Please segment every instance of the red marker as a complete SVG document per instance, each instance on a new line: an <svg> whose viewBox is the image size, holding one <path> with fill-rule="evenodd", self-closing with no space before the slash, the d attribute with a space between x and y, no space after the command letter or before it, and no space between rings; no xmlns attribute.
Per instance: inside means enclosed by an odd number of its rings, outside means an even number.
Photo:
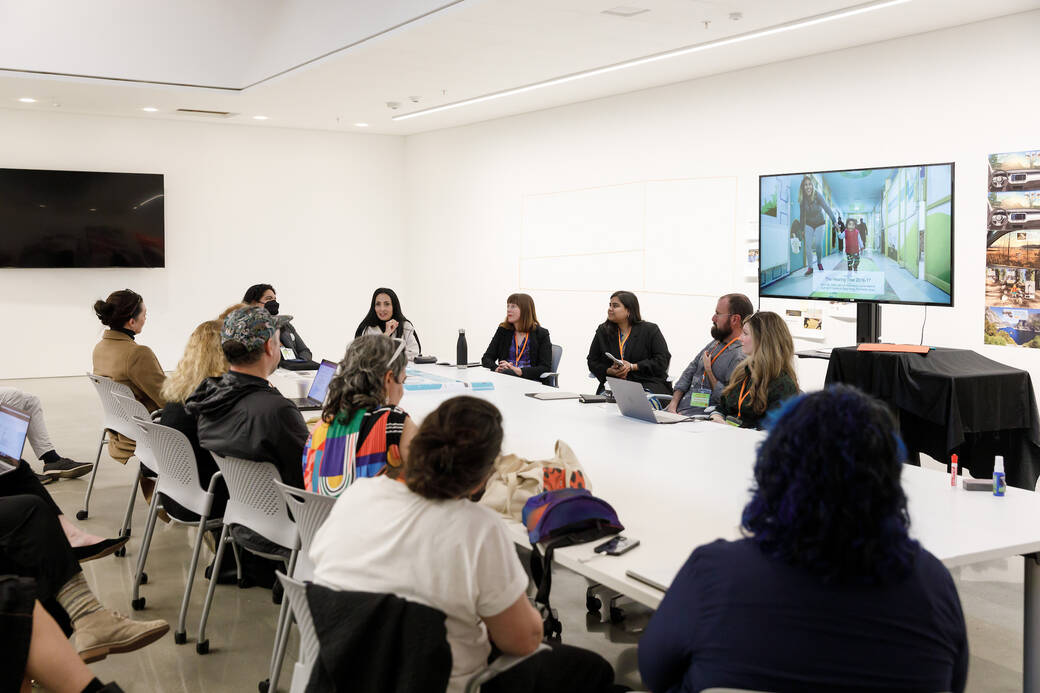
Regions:
<svg viewBox="0 0 1040 693"><path fill-rule="evenodd" d="M958 471L958 457L956 453L951 456L951 478L950 483L951 487L956 487Z"/></svg>

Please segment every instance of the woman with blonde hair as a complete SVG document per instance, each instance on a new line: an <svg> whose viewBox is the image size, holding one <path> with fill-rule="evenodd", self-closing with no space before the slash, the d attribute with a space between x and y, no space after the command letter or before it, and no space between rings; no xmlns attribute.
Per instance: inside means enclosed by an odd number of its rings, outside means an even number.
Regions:
<svg viewBox="0 0 1040 693"><path fill-rule="evenodd" d="M533 299L529 294L515 292L506 298L506 317L498 327L481 361L483 366L497 372L538 381L541 375L551 371L551 344L549 331L539 324Z"/></svg>
<svg viewBox="0 0 1040 693"><path fill-rule="evenodd" d="M798 393L799 389L794 364L794 350L792 338L786 324L780 316L772 312L758 312L744 320L741 339L743 351L748 357L734 369L727 386L722 392L718 410L711 415L711 420L721 423L728 423L745 428L759 428L766 413L778 407L782 401Z"/></svg>
<svg viewBox="0 0 1040 693"><path fill-rule="evenodd" d="M396 479L417 427L407 413L397 406L402 398L407 366L406 341L382 335L362 335L351 342L331 381L321 420L308 438L303 452L303 476L305 490L324 495L339 496L355 479L386 475Z"/></svg>
<svg viewBox="0 0 1040 693"><path fill-rule="evenodd" d="M221 348L221 334L222 320L209 320L198 325L189 337L184 353L175 370L164 382L161 393L165 403L160 420L161 424L176 429L185 435L193 449L202 487L207 489L211 478L218 470L211 454L200 446L196 419L185 410L184 402L206 378L220 376L228 371L228 363ZM216 486L212 517L222 517L228 497L226 487L222 482ZM185 521L193 521L192 513L182 508L171 499L163 497L163 507L171 515Z"/></svg>

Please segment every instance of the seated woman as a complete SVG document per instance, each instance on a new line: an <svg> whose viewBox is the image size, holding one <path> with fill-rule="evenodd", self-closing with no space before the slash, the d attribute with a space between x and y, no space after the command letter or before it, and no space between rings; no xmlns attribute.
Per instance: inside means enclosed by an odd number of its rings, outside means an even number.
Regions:
<svg viewBox="0 0 1040 693"><path fill-rule="evenodd" d="M772 312L757 312L744 321L742 335L742 349L747 358L734 369L727 386L722 393L717 411L711 415L711 420L721 423L729 423L745 428L758 428L767 412L778 407L782 401L798 393L799 389L795 373L793 341L786 324L780 316Z"/></svg>
<svg viewBox="0 0 1040 693"><path fill-rule="evenodd" d="M316 567L315 582L334 589L393 594L443 611L452 661L449 693L462 692L466 679L486 664L493 644L504 654L524 655L535 651L543 637L542 620L527 598L528 579L499 515L468 499L488 481L503 438L500 413L489 401L463 396L446 400L424 419L405 461L403 482L384 477L360 480L347 489L315 537L310 553ZM538 654L480 687L483 692L524 691L583 693L614 690L612 667L598 654L556 643L551 651Z"/></svg>
<svg viewBox="0 0 1040 693"><path fill-rule="evenodd" d="M373 293L370 309L356 329L355 338L365 335L382 335L395 338L403 339L405 343L405 353L408 361L412 361L420 354L421 348L414 326L403 314L398 296L392 289L380 287Z"/></svg>
<svg viewBox="0 0 1040 693"><path fill-rule="evenodd" d="M630 380L642 384L645 390L658 394L672 394L672 389L668 381L668 370L670 355L666 341L658 326L642 319L637 297L629 291L617 291L611 295L607 313L607 320L596 329L587 359L589 370L599 380L601 391L607 376ZM607 352L621 362L617 364L608 357Z"/></svg>
<svg viewBox="0 0 1040 693"><path fill-rule="evenodd" d="M758 453L751 499L743 511L742 526L746 538L736 541L719 540L695 549L667 591L639 644L639 670L652 691L698 691L713 687L779 691L964 691L968 662L965 623L954 581L940 561L908 536L910 522L900 476L906 452L896 430L896 422L885 405L848 386L837 386L794 399L781 409Z"/></svg>
<svg viewBox="0 0 1040 693"><path fill-rule="evenodd" d="M311 492L335 496L341 494L355 479L382 475L397 476L416 430L414 422L397 405L402 398L407 360L403 352L405 342L380 335L366 335L352 341L331 382L321 421L308 437L303 454L304 488Z"/></svg>
<svg viewBox="0 0 1040 693"><path fill-rule="evenodd" d="M207 489L213 475L219 470L210 452L201 447L198 436L197 420L184 409L184 402L206 378L223 376L228 370L228 363L221 347L220 333L223 321L211 320L199 324L190 336L183 355L175 370L164 383L161 394L166 403L163 409L159 423L179 431L184 434L192 446L202 488ZM217 518L222 517L228 498L227 486L220 480L214 490L214 500L210 517ZM199 518L178 504L174 500L163 496L163 507L170 514L183 521L190 522Z"/></svg>
<svg viewBox="0 0 1040 693"><path fill-rule="evenodd" d="M549 331L539 324L533 299L525 293L514 293L507 298L505 319L498 327L481 361L483 366L498 372L538 381L541 375L551 371L552 349Z"/></svg>
<svg viewBox="0 0 1040 693"><path fill-rule="evenodd" d="M294 326L290 323L281 329L280 336L282 355L279 367L294 371L305 370L314 370L318 368L318 364L312 360L312 353L299 335ZM257 284L248 288L243 297L242 302L247 305L262 305L272 315L278 315L280 307L274 288L268 284Z"/></svg>
<svg viewBox="0 0 1040 693"><path fill-rule="evenodd" d="M161 395L161 388L165 380L165 375L156 357L149 347L136 343L136 337L143 330L147 316L147 310L142 297L132 290L126 289L111 293L106 300L97 300L93 307L98 318L107 328L93 352L93 374L107 377L130 388L136 398L151 412L162 407L165 402ZM136 448L134 441L109 431L109 453L112 458L125 464Z"/></svg>

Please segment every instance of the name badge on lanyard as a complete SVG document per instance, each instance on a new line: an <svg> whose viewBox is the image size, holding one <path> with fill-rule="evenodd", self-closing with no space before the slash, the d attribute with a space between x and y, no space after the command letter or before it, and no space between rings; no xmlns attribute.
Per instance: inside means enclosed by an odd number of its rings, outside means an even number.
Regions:
<svg viewBox="0 0 1040 693"><path fill-rule="evenodd" d="M291 349L283 346L284 347L280 347L281 354L283 359L290 360L295 360L296 358L295 352Z"/></svg>
<svg viewBox="0 0 1040 693"><path fill-rule="evenodd" d="M705 408L709 405L712 390L709 389L699 388L690 391L690 406L694 407Z"/></svg>

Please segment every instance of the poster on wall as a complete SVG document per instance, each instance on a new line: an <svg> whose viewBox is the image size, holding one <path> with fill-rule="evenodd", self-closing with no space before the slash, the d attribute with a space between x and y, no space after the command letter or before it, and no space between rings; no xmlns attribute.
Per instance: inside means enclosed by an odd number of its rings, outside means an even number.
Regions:
<svg viewBox="0 0 1040 693"><path fill-rule="evenodd" d="M987 209L984 342L988 344L1040 348L1040 300L1037 296L1037 274L1040 269L1040 149L1027 151L993 154L988 157Z"/></svg>

